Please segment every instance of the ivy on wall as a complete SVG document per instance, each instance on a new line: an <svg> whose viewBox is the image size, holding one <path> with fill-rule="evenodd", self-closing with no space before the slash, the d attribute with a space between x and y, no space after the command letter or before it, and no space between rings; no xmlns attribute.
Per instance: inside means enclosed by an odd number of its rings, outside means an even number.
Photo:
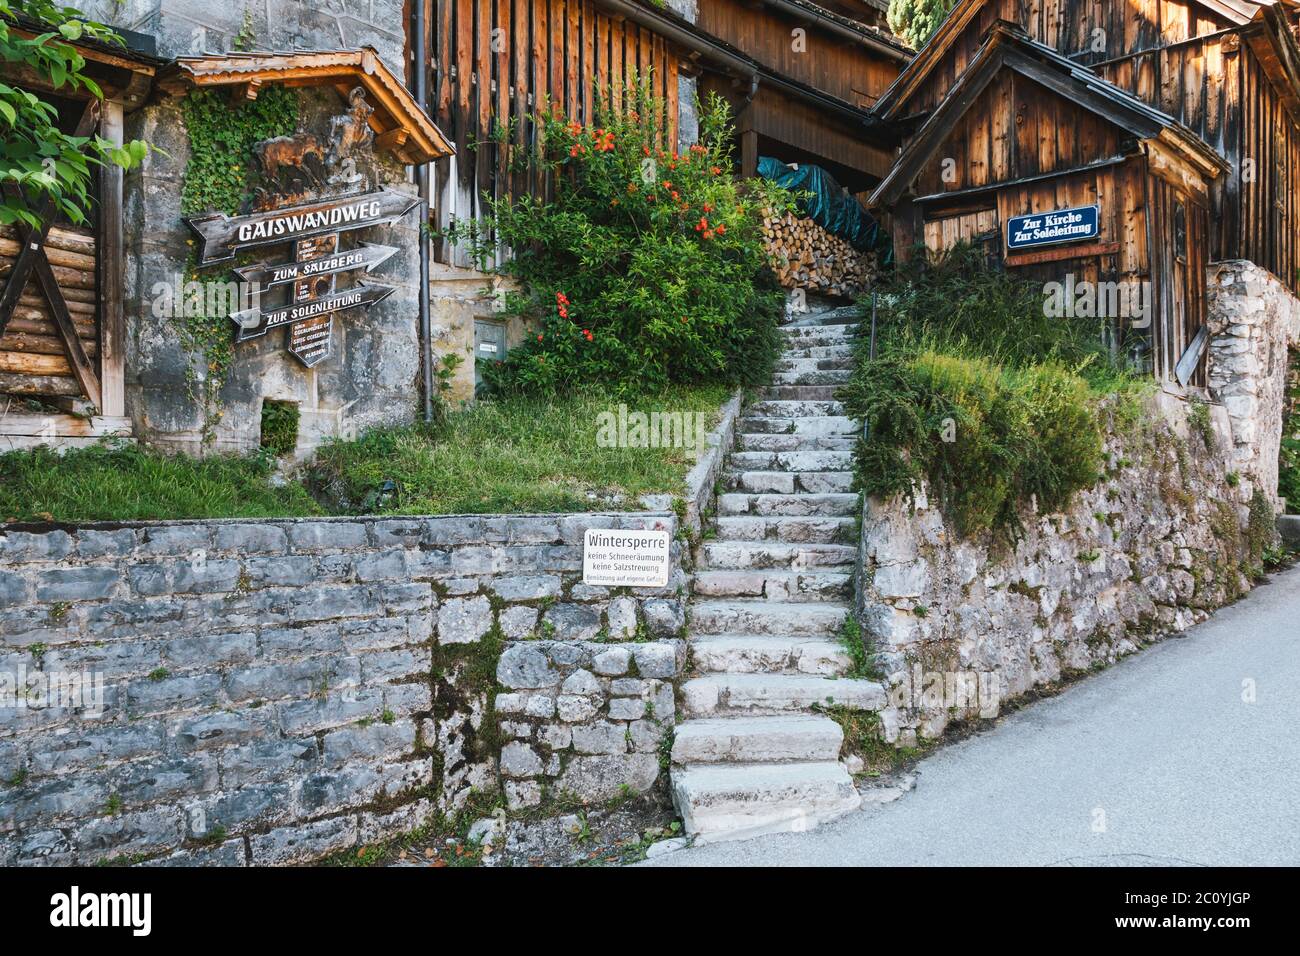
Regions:
<svg viewBox="0 0 1300 956"><path fill-rule="evenodd" d="M257 182L252 150L256 143L272 137L292 134L297 128L301 109L298 94L282 86L265 89L257 99L232 108L228 97L212 91L191 91L181 103L190 150L182 191L181 208L183 216L216 211L230 216L240 213ZM203 309L187 310L177 322L182 345L191 353L202 358L205 374L200 375L192 365L187 372L187 387L191 397L204 412L203 442L210 443L224 411L220 398L233 357L233 329L227 310L215 315ZM185 268L186 283L228 279L229 264L220 265L221 275L199 272L192 253Z"/></svg>

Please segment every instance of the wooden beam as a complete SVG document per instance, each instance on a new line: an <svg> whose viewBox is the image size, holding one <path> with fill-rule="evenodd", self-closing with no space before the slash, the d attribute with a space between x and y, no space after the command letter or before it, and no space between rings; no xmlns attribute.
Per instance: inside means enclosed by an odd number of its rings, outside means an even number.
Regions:
<svg viewBox="0 0 1300 956"><path fill-rule="evenodd" d="M41 226L34 232L16 223L20 227L18 231L23 246L15 261L0 299L0 336L3 335L38 259L44 259L43 244L54 217L52 200L47 196L41 202L34 213ZM80 137L88 136L98 122L100 110L99 100L88 100L73 135ZM13 200L22 201L22 195L15 187L7 187L3 194Z"/></svg>
<svg viewBox="0 0 1300 956"><path fill-rule="evenodd" d="M100 370L101 400L96 403L105 416L125 415L125 369L126 325L124 307L126 262L124 253L123 196L124 171L116 165L107 165L100 170L100 207L97 255L99 262L99 299L101 326ZM115 145L121 145L123 138L123 107L119 102L109 101L104 104L101 135Z"/></svg>
<svg viewBox="0 0 1300 956"><path fill-rule="evenodd" d="M1079 258L1088 258L1096 256L1113 255L1119 251L1120 245L1118 241L1107 241L1073 245L1069 245L1034 251L1006 255L1003 262L1007 266L1019 266Z"/></svg>

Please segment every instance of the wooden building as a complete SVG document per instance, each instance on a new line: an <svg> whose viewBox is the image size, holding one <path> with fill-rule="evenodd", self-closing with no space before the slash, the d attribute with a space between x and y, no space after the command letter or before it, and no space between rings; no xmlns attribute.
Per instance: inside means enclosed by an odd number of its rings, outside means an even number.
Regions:
<svg viewBox="0 0 1300 956"><path fill-rule="evenodd" d="M649 84L652 95L664 102L664 141L671 149L690 143L692 130L681 130L693 96L716 90L730 101L736 113L742 172L752 175L759 155L823 164L849 187L862 191L877 183L888 170L896 144L888 127L874 119L870 109L910 60L912 51L882 27L884 0L846 0L820 5L804 0L713 0L695 5L694 21L653 0L444 0L427 4L429 114L456 144L455 156L438 163L434 192L441 229L452 220L481 217L484 197L546 193L545 179L525 161L535 141L535 112L546 101L560 107L569 119L585 124L594 121L596 88L604 89L617 107L633 78ZM464 252L442 244L435 254L440 262L469 266Z"/></svg>
<svg viewBox="0 0 1300 956"><path fill-rule="evenodd" d="M88 441L101 436L131 432L125 408L126 317L124 313L123 172L116 166L100 167L94 179L90 217L77 225L60 218L50 202L28 208L46 225L36 231L20 223L0 228L0 450L38 438L53 443ZM73 45L86 61L84 72L100 86L105 98L97 99L85 89L53 88L39 75L0 65L0 78L35 94L56 108L64 131L78 136L98 135L119 146L123 141L124 115L143 106L160 61L142 43L133 49L84 38ZM28 414L14 407L14 399L38 398L68 414ZM31 38L44 28L19 16L11 32ZM93 418L79 414L93 409Z"/></svg>
<svg viewBox="0 0 1300 956"><path fill-rule="evenodd" d="M895 166L871 199L894 210L895 246L900 253L918 243L939 252L962 240L988 244L989 252L1018 273L1051 282L1068 275L1071 289L1087 282L1095 289L1120 289L1131 298L1105 317L1115 323L1116 340L1129 333L1125 346L1138 359L1149 351L1151 364L1160 377L1170 379L1194 342L1199 344L1181 380L1203 385L1204 365L1205 283L1210 186L1228 164L1185 126L1112 86L1097 82L1091 72L1029 38L1017 24L995 23L964 69L904 148Z"/></svg>
<svg viewBox="0 0 1300 956"><path fill-rule="evenodd" d="M1298 287L1297 230L1300 58L1294 35L1297 12L1292 0L1275 3L1218 0L1110 0L1088 4L1072 0L962 0L873 109L879 119L893 124L906 144L901 159L872 202L894 207L896 247L903 256L914 241L938 250L961 240L997 235L996 252L1008 266L1045 279L1065 273L1095 281L1150 281L1153 308L1152 365L1161 378L1197 382L1204 374L1204 267L1210 260L1243 258L1264 266L1295 291ZM1005 233L1009 217L1084 206L1099 205L1099 237L1034 251L1011 249ZM961 127L942 137L933 120L941 111L971 116ZM1052 75L1066 84L1047 96L1042 82ZM997 59L1003 75L980 83ZM1188 375L1194 347L1201 359ZM964 101L978 85L977 104Z"/></svg>

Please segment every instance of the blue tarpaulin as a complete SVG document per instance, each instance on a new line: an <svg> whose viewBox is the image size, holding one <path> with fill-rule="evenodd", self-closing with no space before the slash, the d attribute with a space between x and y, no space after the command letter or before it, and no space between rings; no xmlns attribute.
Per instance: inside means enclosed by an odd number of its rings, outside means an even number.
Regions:
<svg viewBox="0 0 1300 956"><path fill-rule="evenodd" d="M891 241L871 215L864 210L858 201L846 192L829 172L819 166L801 163L795 169L772 157L760 157L757 166L758 175L800 195L798 202L800 210L829 232L844 239L861 252L873 251L881 254L886 262L892 249Z"/></svg>

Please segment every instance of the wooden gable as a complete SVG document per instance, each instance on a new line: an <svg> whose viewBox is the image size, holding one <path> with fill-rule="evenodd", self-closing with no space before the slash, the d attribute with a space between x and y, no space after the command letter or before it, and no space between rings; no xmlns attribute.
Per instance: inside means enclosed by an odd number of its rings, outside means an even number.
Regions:
<svg viewBox="0 0 1300 956"><path fill-rule="evenodd" d="M355 50L275 53L232 53L178 58L160 78L159 85L168 92L179 95L189 89L228 88L236 99L255 99L262 87L273 84L295 87L320 86L335 87L344 98L357 86L363 87L373 112L369 118L377 149L393 152L403 164L418 165L455 153L452 145L371 46Z"/></svg>

